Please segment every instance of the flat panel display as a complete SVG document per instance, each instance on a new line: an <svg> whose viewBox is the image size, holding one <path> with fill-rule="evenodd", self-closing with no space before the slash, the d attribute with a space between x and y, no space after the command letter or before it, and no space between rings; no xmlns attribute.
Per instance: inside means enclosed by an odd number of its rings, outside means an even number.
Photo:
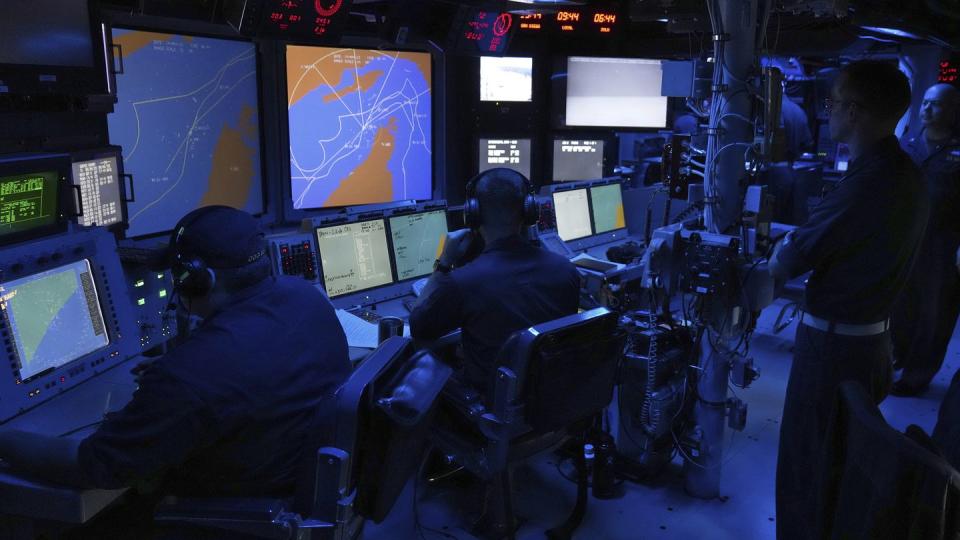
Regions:
<svg viewBox="0 0 960 540"><path fill-rule="evenodd" d="M393 282L390 254L387 242L385 220L379 219L316 228L317 245L322 264L324 285L328 295L331 298L388 284Z"/></svg>
<svg viewBox="0 0 960 540"><path fill-rule="evenodd" d="M0 177L0 237L20 233L38 228L52 226L57 222L58 212L58 196L60 175L55 171L40 171L40 172L20 174Z"/></svg>
<svg viewBox="0 0 960 540"><path fill-rule="evenodd" d="M661 96L662 73L660 60L631 58L569 57L567 64L567 82L565 120L566 126L594 126L648 128L665 128L667 124L668 97Z"/></svg>
<svg viewBox="0 0 960 540"><path fill-rule="evenodd" d="M102 314L97 290L88 260L84 259L69 264L1 284L0 304L3 321L14 341L20 379L25 380L49 369L58 367L107 346L110 341Z"/></svg>
<svg viewBox="0 0 960 540"><path fill-rule="evenodd" d="M585 188L566 191L557 191L552 194L557 226L558 235L563 241L568 241L586 237L592 234L587 190Z"/></svg>
<svg viewBox="0 0 960 540"><path fill-rule="evenodd" d="M427 212L390 217L390 226L394 258L398 280L403 280L420 277L432 273L434 261L439 258L444 246L448 229L445 209Z"/></svg>
<svg viewBox="0 0 960 540"><path fill-rule="evenodd" d="M181 216L198 207L217 204L238 208L254 214L263 213L264 207L260 155L259 110L255 45L249 42L114 28L112 41L121 46L125 72L116 76L118 102L108 121L111 143L122 146L125 171L134 176L136 200L128 205L128 236L142 236L171 230Z"/></svg>
<svg viewBox="0 0 960 540"><path fill-rule="evenodd" d="M498 167L505 167L519 172L529 179L530 178L531 150L531 139L493 139L481 138L479 142L478 156L479 156L478 172Z"/></svg>
<svg viewBox="0 0 960 540"><path fill-rule="evenodd" d="M120 222L122 218L122 198L118 164L115 155L101 158L73 162L72 167L74 185L80 186L80 190L83 206L83 215L77 217L79 224L86 226L108 226Z"/></svg>
<svg viewBox="0 0 960 540"><path fill-rule="evenodd" d="M88 67L94 66L94 50L88 5L87 0L3 0L3 15L0 19L0 64Z"/></svg>
<svg viewBox="0 0 960 540"><path fill-rule="evenodd" d="M487 101L528 102L532 101L532 58L514 57L496 57L482 56L480 60L480 101Z"/></svg>
<svg viewBox="0 0 960 540"><path fill-rule="evenodd" d="M555 139L553 147L553 181L571 181L603 178L604 140Z"/></svg>
<svg viewBox="0 0 960 540"><path fill-rule="evenodd" d="M591 210L594 224L594 235L624 228L626 227L622 198L621 185L618 183L599 186L590 187Z"/></svg>
<svg viewBox="0 0 960 540"><path fill-rule="evenodd" d="M286 50L288 113L292 206L297 209L360 205L412 199L428 199L432 196L431 59L429 53L300 46L289 45Z"/></svg>

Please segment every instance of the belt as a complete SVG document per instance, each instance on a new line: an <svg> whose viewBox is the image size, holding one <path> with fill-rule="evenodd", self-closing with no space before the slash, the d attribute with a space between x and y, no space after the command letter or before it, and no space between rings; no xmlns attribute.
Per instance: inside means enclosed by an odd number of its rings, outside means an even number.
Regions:
<svg viewBox="0 0 960 540"><path fill-rule="evenodd" d="M881 322L866 324L854 324L840 323L816 317L806 312L801 312L801 323L824 332L847 336L855 336L860 337L871 336L883 333L889 329L890 322L889 318Z"/></svg>

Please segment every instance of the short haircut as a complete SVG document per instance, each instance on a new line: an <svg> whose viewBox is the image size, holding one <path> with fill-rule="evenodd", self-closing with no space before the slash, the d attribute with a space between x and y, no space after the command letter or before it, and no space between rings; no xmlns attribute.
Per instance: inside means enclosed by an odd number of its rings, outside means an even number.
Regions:
<svg viewBox="0 0 960 540"><path fill-rule="evenodd" d="M480 205L480 210L485 224L497 226L510 226L521 225L523 218L523 204L525 196L526 180L522 174L511 169L503 168L495 168L484 172L477 181L476 190L476 195Z"/></svg>
<svg viewBox="0 0 960 540"><path fill-rule="evenodd" d="M840 73L842 88L845 93L876 117L888 121L895 121L900 119L910 106L911 98L910 84L905 74L894 64L889 62L865 60L854 62L844 67Z"/></svg>

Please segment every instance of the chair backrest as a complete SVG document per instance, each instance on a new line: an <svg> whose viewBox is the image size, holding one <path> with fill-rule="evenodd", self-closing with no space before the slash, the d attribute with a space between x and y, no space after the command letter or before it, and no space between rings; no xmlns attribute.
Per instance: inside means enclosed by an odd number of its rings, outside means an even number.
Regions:
<svg viewBox="0 0 960 540"><path fill-rule="evenodd" d="M416 352L409 338L393 337L383 343L361 363L337 392L334 437L334 445L319 448L312 460L312 472L301 475L305 483L298 489L297 506L302 511L307 508L311 517L333 522L347 500L354 513L377 522L386 516L409 477L414 471L426 440L426 431L435 401L452 370L425 351Z"/></svg>
<svg viewBox="0 0 960 540"><path fill-rule="evenodd" d="M824 458L819 476L817 507L824 511L813 521L817 538L868 538L879 539L922 538L926 539L955 538L960 534L960 475L943 458L912 438L890 427L864 388L858 382L848 381L840 386L825 445Z"/></svg>
<svg viewBox="0 0 960 540"><path fill-rule="evenodd" d="M513 334L501 349L500 364L510 369L516 376L517 396L523 407L525 422L536 431L552 430L575 423L599 411L611 401L617 369L624 350L625 334L618 328L618 315L601 307L541 324Z"/></svg>

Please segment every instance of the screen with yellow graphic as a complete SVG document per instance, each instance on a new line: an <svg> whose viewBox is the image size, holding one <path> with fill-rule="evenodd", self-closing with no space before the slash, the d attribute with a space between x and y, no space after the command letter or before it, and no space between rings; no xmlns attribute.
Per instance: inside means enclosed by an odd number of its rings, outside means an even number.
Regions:
<svg viewBox="0 0 960 540"><path fill-rule="evenodd" d="M85 259L39 273L0 284L0 310L4 323L14 342L20 379L25 380L50 369L55 368L107 346L109 342L89 261Z"/></svg>
<svg viewBox="0 0 960 540"><path fill-rule="evenodd" d="M107 115L111 143L123 146L123 169L134 177L135 200L128 204L128 236L142 236L171 230L181 216L195 208L214 204L227 205L256 214L264 211L261 174L256 49L251 42L113 28L113 41L122 55L124 71L117 74L117 103L113 114Z"/></svg>
<svg viewBox="0 0 960 540"><path fill-rule="evenodd" d="M321 261L325 290L330 298L361 291L393 282L390 255L387 243L386 228L384 219L371 220L316 228L317 246Z"/></svg>
<svg viewBox="0 0 960 540"><path fill-rule="evenodd" d="M296 209L372 204L402 200L431 198L432 184L431 55L427 53L287 45L286 68L292 206Z"/></svg>
<svg viewBox="0 0 960 540"><path fill-rule="evenodd" d="M591 204L594 226L594 234L598 234L624 228L626 228L621 190L621 185L617 183L592 187L590 188Z"/></svg>
<svg viewBox="0 0 960 540"><path fill-rule="evenodd" d="M398 280L415 278L432 273L434 260L438 259L443 249L448 230L445 210L438 210L422 213L401 215L390 218L390 226L393 245L393 250Z"/></svg>

